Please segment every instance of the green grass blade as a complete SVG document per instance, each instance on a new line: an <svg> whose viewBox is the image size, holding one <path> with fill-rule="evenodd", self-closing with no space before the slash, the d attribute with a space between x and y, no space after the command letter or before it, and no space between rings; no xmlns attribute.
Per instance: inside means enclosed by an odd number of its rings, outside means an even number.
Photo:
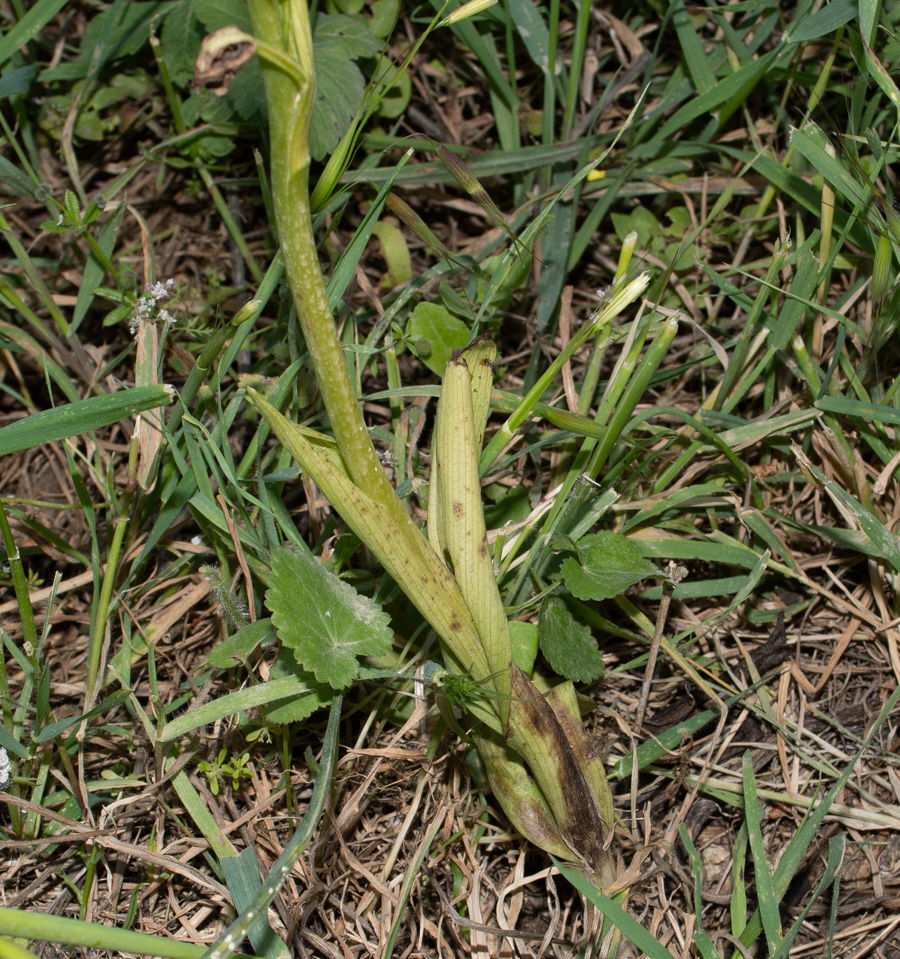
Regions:
<svg viewBox="0 0 900 959"><path fill-rule="evenodd" d="M287 697L297 697L306 695L317 691L294 677L284 677L231 693L209 702L178 717L165 725L160 736L162 742L172 741L196 729L246 709L262 706Z"/></svg>
<svg viewBox="0 0 900 959"><path fill-rule="evenodd" d="M203 959L227 959L236 953L236 948L258 916L264 913L275 898L285 879L306 848L321 817L330 788L336 762L341 708L343 697L337 694L332 702L330 715L323 743L322 756L319 764L312 796L302 822L276 862L263 885L262 891L251 908L242 913L215 945L203 954Z"/></svg>
<svg viewBox="0 0 900 959"><path fill-rule="evenodd" d="M828 479L826 475L815 467L799 449L795 447L795 454L802 467L810 472L817 482L822 485L835 502L839 509L850 513L882 557L888 561L896 570L900 572L900 539L891 532L878 518L835 482Z"/></svg>
<svg viewBox="0 0 900 959"><path fill-rule="evenodd" d="M774 891L778 902L783 898L810 845L814 840L828 812L847 783L856 765L866 752L875 735L900 700L900 685L889 697L872 726L862 745L826 795L804 820L790 841L774 873ZM739 937L742 945L749 946L755 942L763 928L758 907Z"/></svg>
<svg viewBox="0 0 900 959"><path fill-rule="evenodd" d="M650 959L675 959L674 955L647 930L615 901L601 892L580 873L551 857L558 871L607 918L621 933Z"/></svg>
<svg viewBox="0 0 900 959"><path fill-rule="evenodd" d="M112 710L119 706L133 694L128 690L121 690L108 697L88 711L80 715L70 716L45 725L34 737L34 741L39 745L50 741L75 724L88 721L99 715Z"/></svg>
<svg viewBox="0 0 900 959"><path fill-rule="evenodd" d="M0 41L0 66L4 65L20 48L30 42L66 4L66 0L39 0L22 18Z"/></svg>
<svg viewBox="0 0 900 959"><path fill-rule="evenodd" d="M730 911L732 934L737 937L747 924L746 856L748 843L748 832L745 820L741 826L734 843L732 875L732 894L730 904Z"/></svg>
<svg viewBox="0 0 900 959"><path fill-rule="evenodd" d="M435 817L435 822L418 849L415 858L407 867L399 894L395 920L390 931L383 953L386 959L392 957L396 940L402 928L407 903L415 881L420 877L422 864L436 836L443 826L443 817Z"/></svg>
<svg viewBox="0 0 900 959"><path fill-rule="evenodd" d="M236 909L240 914L250 910L261 889L261 880L255 850L248 846L237 855L221 859L220 864ZM256 953L269 959L290 959L290 953L285 944L268 924L265 915L260 915L247 931Z"/></svg>
<svg viewBox="0 0 900 959"><path fill-rule="evenodd" d="M42 913L0 907L0 935L95 949L111 950L121 952L158 957L162 959L201 959L205 954L202 946L160 937Z"/></svg>
<svg viewBox="0 0 900 959"><path fill-rule="evenodd" d="M92 397L62 406L35 413L0 429L0 456L28 449L114 424L127 417L171 403L174 394L171 388L163 385L157 385L119 391L115 393Z"/></svg>
<svg viewBox="0 0 900 959"><path fill-rule="evenodd" d="M768 865L760 824L760 806L757 799L755 778L749 751L745 753L742 770L744 793L744 804L750 849L754 864L758 905L770 954L778 948L782 941L781 924L777 900L775 894L772 874Z"/></svg>
<svg viewBox="0 0 900 959"><path fill-rule="evenodd" d="M666 122L654 139L654 143L660 143L682 131L686 125L720 108L733 112L771 67L781 51L776 48L763 56L742 66L735 72L717 83L714 87L683 106Z"/></svg>
<svg viewBox="0 0 900 959"><path fill-rule="evenodd" d="M672 20L684 55L683 60L699 94L707 94L715 87L716 79L707 59L706 53L693 25L683 0L678 0L674 7Z"/></svg>
<svg viewBox="0 0 900 959"><path fill-rule="evenodd" d="M771 954L771 959L787 959L790 953L791 946L812 907L829 886L837 883L846 850L846 834L842 832L829 840L829 853L825 871L816 888L788 932L778 949Z"/></svg>

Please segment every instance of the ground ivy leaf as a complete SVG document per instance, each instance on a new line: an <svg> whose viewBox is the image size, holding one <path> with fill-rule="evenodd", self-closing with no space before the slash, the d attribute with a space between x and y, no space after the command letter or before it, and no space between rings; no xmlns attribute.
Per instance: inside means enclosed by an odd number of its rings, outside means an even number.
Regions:
<svg viewBox="0 0 900 959"><path fill-rule="evenodd" d="M602 531L596 534L584 537L579 543L580 560L570 558L564 561L561 571L563 579L575 597L585 601L597 601L612 598L622 593L630 586L648 577L658 577L662 575L656 566L642 556L638 547L623 535L608 531Z"/></svg>
<svg viewBox="0 0 900 959"><path fill-rule="evenodd" d="M161 41L164 60L174 83L185 87L193 77L197 57L200 51L202 36L196 25L196 19L194 13L195 0L181 0L181 2L172 6L163 23Z"/></svg>
<svg viewBox="0 0 900 959"><path fill-rule="evenodd" d="M382 655L390 650L393 640L388 617L377 603L360 594L312 558L296 552L278 550L273 553L270 586L266 594L266 602L283 645L292 650L299 664L313 673L318 681L339 689L347 686L357 677L359 667L357 656Z"/></svg>
<svg viewBox="0 0 900 959"><path fill-rule="evenodd" d="M228 90L227 99L244 121L250 121L257 117L262 118L266 114L264 86L261 67L258 58L253 58L244 65L231 80Z"/></svg>
<svg viewBox="0 0 900 959"><path fill-rule="evenodd" d="M438 303L422 302L415 307L407 325L407 335L412 341L427 340L429 345L429 353L420 352L420 358L430 370L438 375L442 375L453 351L466 345L469 335L469 329L464 322L455 317L445 308Z"/></svg>
<svg viewBox="0 0 900 959"><path fill-rule="evenodd" d="M538 624L538 631L542 653L555 671L564 678L577 682L592 683L605 673L603 659L589 628L575 619L562 599L552 596L545 599L541 607Z"/></svg>

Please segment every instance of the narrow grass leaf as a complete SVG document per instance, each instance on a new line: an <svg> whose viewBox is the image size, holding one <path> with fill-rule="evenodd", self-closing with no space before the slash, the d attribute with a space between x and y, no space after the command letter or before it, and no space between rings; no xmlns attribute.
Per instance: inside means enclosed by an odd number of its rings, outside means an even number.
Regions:
<svg viewBox="0 0 900 959"><path fill-rule="evenodd" d="M705 710L675 725L642 744L636 750L623 755L614 765L611 775L615 778L625 778L630 776L636 758L638 770L651 764L669 751L676 749L682 741L685 733L693 736L721 716L721 711L717 708ZM755 684L724 701L724 706L729 709L755 690L760 684Z"/></svg>
<svg viewBox="0 0 900 959"><path fill-rule="evenodd" d="M684 559L752 568L759 562L759 554L750 548L740 545L735 540L731 543L717 542L709 540L688 539L656 529L638 530L630 538L639 548L643 556L650 558L671 559Z"/></svg>
<svg viewBox="0 0 900 959"><path fill-rule="evenodd" d="M435 838L444 825L444 817L437 816L432 827L419 847L413 860L406 868L402 885L399 892L395 918L382 954L388 959L394 955L394 949L398 935L408 919L406 908L414 884L421 876L422 864L430 849Z"/></svg>
<svg viewBox="0 0 900 959"><path fill-rule="evenodd" d="M694 879L693 898L693 906L695 915L697 919L698 928L702 928L702 898L703 872L701 859L685 825L681 822L678 832L683 845L688 854Z"/></svg>
<svg viewBox="0 0 900 959"><path fill-rule="evenodd" d="M829 886L836 884L842 867L846 849L846 833L842 832L830 838L828 859L824 873L817 886L807 901L777 950L772 953L770 959L785 959L789 956L792 944L805 921L809 912L812 907Z"/></svg>
<svg viewBox="0 0 900 959"><path fill-rule="evenodd" d="M772 873L769 868L762 836L760 822L760 805L757 799L755 776L748 749L743 758L742 774L744 793L744 806L751 854L753 859L759 908L770 954L776 950L782 941L781 923L778 906L778 900L775 895Z"/></svg>
<svg viewBox="0 0 900 959"><path fill-rule="evenodd" d="M699 94L706 94L714 88L716 83L715 75L709 64L705 50L691 20L683 0L678 0L673 6L673 22L683 53L683 61Z"/></svg>
<svg viewBox="0 0 900 959"><path fill-rule="evenodd" d="M714 87L683 106L666 122L653 140L653 144L662 143L694 121L715 111L720 108L720 124L726 119L721 114L725 112L730 116L768 71L779 54L780 49L774 49L757 60L744 64L736 71L717 83Z"/></svg>
<svg viewBox="0 0 900 959"><path fill-rule="evenodd" d="M809 847L815 839L825 817L846 785L859 760L863 757L876 733L894 709L900 699L900 685L888 698L860 748L852 758L843 772L822 800L814 808L810 803L810 811L790 841L775 871L774 878L774 893L779 902L784 896ZM742 945L749 946L755 942L763 928L758 907L739 937Z"/></svg>
<svg viewBox="0 0 900 959"><path fill-rule="evenodd" d="M324 810L326 799L330 791L337 755L342 697L338 694L333 700L312 796L301 824L275 863L252 907L243 911L216 944L203 953L203 959L230 959L251 926L259 916L264 914L277 895L286 878L308 845Z"/></svg>
<svg viewBox="0 0 900 959"><path fill-rule="evenodd" d="M20 48L30 42L56 15L66 5L66 0L38 0L0 41L0 66L4 65Z"/></svg>
<svg viewBox="0 0 900 959"><path fill-rule="evenodd" d="M237 713L244 710L266 705L275 701L289 697L302 697L316 692L315 686L305 683L294 677L284 677L231 693L207 703L180 716L165 725L160 736L160 741L169 742L179 738L196 729Z"/></svg>
<svg viewBox="0 0 900 959"><path fill-rule="evenodd" d="M784 37L787 43L803 43L827 37L839 28L855 19L859 10L856 0L832 0L834 1L808 15L799 15ZM806 6L806 10L812 9Z"/></svg>
<svg viewBox="0 0 900 959"><path fill-rule="evenodd" d="M866 61L869 73L889 99L897 110L900 110L900 91L890 74L873 51L868 42L864 41ZM861 12L864 7L871 7L871 4L860 3Z"/></svg>
<svg viewBox="0 0 900 959"><path fill-rule="evenodd" d="M174 392L170 386L155 385L92 397L62 406L34 413L0 429L0 456L32 448L114 424L127 417L168 404L173 400Z"/></svg>
<svg viewBox="0 0 900 959"><path fill-rule="evenodd" d="M106 269L93 251L85 263L77 298L70 325L70 336L77 331L93 302L95 292L103 281ZM107 259L111 258L126 209L126 202L120 202L110 217L101 225L97 238L97 244L101 252Z"/></svg>
<svg viewBox="0 0 900 959"><path fill-rule="evenodd" d="M822 396L815 403L816 408L829 412L859 418L867 422L872 421L896 424L900 424L900 410L888 406L840 397Z"/></svg>
<svg viewBox="0 0 900 959"><path fill-rule="evenodd" d="M42 744L50 741L61 734L67 729L80 722L86 722L104 713L115 709L131 696L130 690L121 690L114 693L87 712L79 715L66 717L46 725L33 737L36 744Z"/></svg>
<svg viewBox="0 0 900 959"><path fill-rule="evenodd" d="M693 581L681 582L672 591L672 598L677 600L706 598L716 596L732 596L746 589L748 582L748 575L723 577ZM664 592L661 585L641 590L641 599L658 601Z"/></svg>
<svg viewBox="0 0 900 959"><path fill-rule="evenodd" d="M688 853L694 877L693 907L696 923L693 935L693 941L701 955L701 959L721 959L708 935L703 928L702 919L702 896L703 874L702 861L686 827L682 822L679 827L679 835L685 848Z"/></svg>
<svg viewBox="0 0 900 959"><path fill-rule="evenodd" d="M0 935L86 948L158 957L162 959L203 959L204 947L178 940L165 938L54 915L48 913L0 907Z"/></svg>
<svg viewBox="0 0 900 959"><path fill-rule="evenodd" d="M861 186L841 161L831 154L823 145L827 138L824 133L812 123L806 130L791 129L791 143L801 155L837 189L848 199L861 207L868 198L860 196Z"/></svg>
<svg viewBox="0 0 900 959"><path fill-rule="evenodd" d="M8 753L12 753L20 759L25 760L29 760L29 751L4 728L0 725L0 748L6 749Z"/></svg>
<svg viewBox="0 0 900 959"><path fill-rule="evenodd" d="M225 835L221 827L211 813L185 771L181 769L172 778L173 787L195 825L209 844L212 851L221 862L228 858L238 856L238 851ZM176 757L170 757L166 762L167 771L176 761Z"/></svg>
<svg viewBox="0 0 900 959"><path fill-rule="evenodd" d="M386 180L343 253L327 284L329 303L332 310L336 310L353 277L381 214L397 176L410 159L413 151L407 151L402 157Z"/></svg>
<svg viewBox="0 0 900 959"><path fill-rule="evenodd" d="M550 62L550 48L551 44L550 35L547 25L532 0L522 0L509 6L508 11L521 39L533 62L546 77L553 75Z"/></svg>
<svg viewBox="0 0 900 959"><path fill-rule="evenodd" d="M220 859L220 865L236 909L240 915L251 909L261 890L261 878L255 849L249 845L238 854ZM248 929L248 936L256 953L269 959L290 959L290 953L284 943L268 924L266 916L262 913Z"/></svg>
<svg viewBox="0 0 900 959"><path fill-rule="evenodd" d="M669 510L692 507L704 509L711 505L733 502L733 495L724 489L721 483L711 482L687 487L654 497L655 501L639 510L632 516L622 522L619 528L622 533L626 533L632 528L643 524Z"/></svg>
<svg viewBox="0 0 900 959"><path fill-rule="evenodd" d="M745 927L747 922L747 895L746 872L746 858L748 842L748 833L746 821L742 824L735 839L733 856L732 877L732 893L729 906L730 912L732 935L738 936Z"/></svg>
<svg viewBox="0 0 900 959"><path fill-rule="evenodd" d="M554 858L554 865L564 877L602 913L634 946L643 951L648 959L675 959L674 955L620 905L600 891L581 874L574 869L565 865Z"/></svg>
<svg viewBox="0 0 900 959"><path fill-rule="evenodd" d="M813 465L799 447L793 446L794 453L802 467L810 472L815 479L823 486L838 506L848 512L856 521L882 557L888 561L896 570L900 572L900 539L887 529L881 521L834 481L828 479L824 473Z"/></svg>

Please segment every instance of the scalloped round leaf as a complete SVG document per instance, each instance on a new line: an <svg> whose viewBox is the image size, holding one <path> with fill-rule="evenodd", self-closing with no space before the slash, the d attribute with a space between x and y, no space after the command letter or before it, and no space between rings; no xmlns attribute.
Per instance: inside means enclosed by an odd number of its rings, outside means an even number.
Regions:
<svg viewBox="0 0 900 959"><path fill-rule="evenodd" d="M605 671L602 655L589 628L575 619L562 599L551 595L542 602L538 623L538 629L541 651L554 670L563 677L574 682L591 683L600 678Z"/></svg>
<svg viewBox="0 0 900 959"><path fill-rule="evenodd" d="M358 656L382 656L391 649L393 638L389 617L376 602L360 594L310 556L282 549L273 552L270 584L265 601L283 645L292 650L299 664L313 673L318 681L338 690L347 686L358 676Z"/></svg>
<svg viewBox="0 0 900 959"><path fill-rule="evenodd" d="M662 573L653 563L643 557L638 547L625 536L609 531L602 531L596 534L584 537L578 544L580 559L570 558L564 561L561 568L562 578L574 596L584 601L598 601L612 598L624 592L627 588L648 577L661 577Z"/></svg>

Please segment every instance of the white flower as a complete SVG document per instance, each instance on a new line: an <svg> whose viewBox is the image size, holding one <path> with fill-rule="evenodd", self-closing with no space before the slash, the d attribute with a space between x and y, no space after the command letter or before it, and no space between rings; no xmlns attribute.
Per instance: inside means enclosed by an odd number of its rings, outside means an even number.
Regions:
<svg viewBox="0 0 900 959"><path fill-rule="evenodd" d="M162 300L168 298L175 285L174 279L169 278L165 283L158 281L152 284L148 284L136 303L130 322L130 329L133 336L138 322L156 319L171 325L176 324L177 318L170 314L167 310L158 308L158 303Z"/></svg>
<svg viewBox="0 0 900 959"><path fill-rule="evenodd" d="M12 768L10 760L6 750L0 746L0 790L5 790L11 781Z"/></svg>
<svg viewBox="0 0 900 959"><path fill-rule="evenodd" d="M149 295L148 299L151 299L154 303L159 300L167 298L169 295L168 289L170 284L174 285L174 281L170 280L165 284L157 282L152 285L148 285L147 292Z"/></svg>

